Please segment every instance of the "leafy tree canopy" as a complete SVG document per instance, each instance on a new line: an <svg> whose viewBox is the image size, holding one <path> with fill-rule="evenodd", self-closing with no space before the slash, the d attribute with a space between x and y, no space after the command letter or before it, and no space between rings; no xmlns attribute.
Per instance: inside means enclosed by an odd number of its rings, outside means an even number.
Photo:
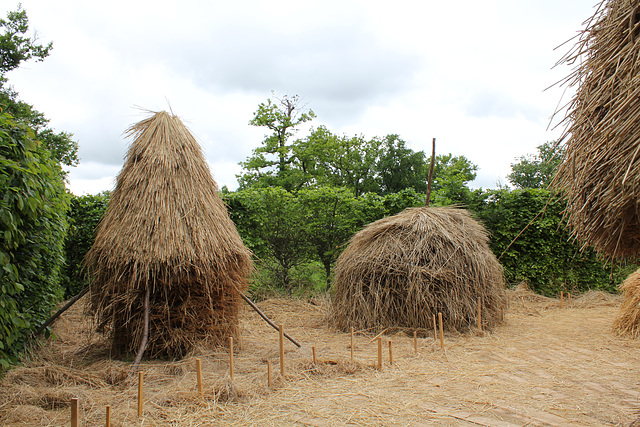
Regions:
<svg viewBox="0 0 640 427"><path fill-rule="evenodd" d="M526 155L518 158L516 163L511 164L512 172L507 177L511 184L520 189L529 188L547 188L551 181L554 173L562 158L563 152L563 147L554 142L547 142L537 147L539 153Z"/></svg>
<svg viewBox="0 0 640 427"><path fill-rule="evenodd" d="M50 152L55 160L66 166L75 166L78 162L77 152L78 148L77 142L72 139L73 135L66 132L55 132L48 127L49 121L43 114L35 110L33 106L18 99L18 94L7 82L6 73L17 68L23 63L31 59L42 61L48 56L52 48L52 43L45 45L37 44L37 36L27 37L29 26L26 11L19 6L17 10L8 12L6 19L0 19L0 108L12 115L15 120L28 126L35 131L35 139L41 141Z"/></svg>

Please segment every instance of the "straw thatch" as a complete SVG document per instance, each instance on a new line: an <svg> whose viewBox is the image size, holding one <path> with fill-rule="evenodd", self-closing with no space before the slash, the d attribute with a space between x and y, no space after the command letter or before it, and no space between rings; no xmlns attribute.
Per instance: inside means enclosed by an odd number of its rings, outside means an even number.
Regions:
<svg viewBox="0 0 640 427"><path fill-rule="evenodd" d="M474 220L468 212L461 209L436 207L408 208L399 214L373 222L355 235L337 261L332 312L332 320L339 330L398 327L433 329L432 315L442 312L445 329L463 331L476 326L477 300L481 299L483 328L491 328L503 321L506 304L506 297L502 268L488 246L488 235L484 227Z"/></svg>
<svg viewBox="0 0 640 427"><path fill-rule="evenodd" d="M165 112L161 112L132 126L126 134L133 139L106 211L97 231L95 242L85 259L92 279L90 310L95 314L99 330L107 332L112 340L112 350L117 354L137 351L142 339L143 323L143 304L146 288L150 288L150 323L147 356L183 357L197 342L204 340L219 342L236 335L238 308L241 302L238 292L247 289L247 277L252 269L251 253L244 245L226 211L199 145L180 119Z"/></svg>
<svg viewBox="0 0 640 427"><path fill-rule="evenodd" d="M622 293L623 300L616 318L613 325L613 331L620 335L628 335L635 338L640 338L640 269L633 273L619 286Z"/></svg>
<svg viewBox="0 0 640 427"><path fill-rule="evenodd" d="M640 47L640 1L611 0L601 2L594 16L588 21L575 46L561 61L575 67L565 81L577 91L567 107L563 123L566 127L562 140L566 143L565 155L554 179L553 186L563 191L568 199L568 222L574 236L585 246L592 246L600 253L609 258L637 256L640 252L640 129L637 125L640 119L640 63L637 58Z"/></svg>

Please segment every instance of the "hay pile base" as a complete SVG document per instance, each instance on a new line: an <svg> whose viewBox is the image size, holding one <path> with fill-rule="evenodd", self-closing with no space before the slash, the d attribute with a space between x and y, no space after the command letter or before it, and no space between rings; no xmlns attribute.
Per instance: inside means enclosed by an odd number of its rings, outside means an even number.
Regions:
<svg viewBox="0 0 640 427"><path fill-rule="evenodd" d="M627 335L636 338L640 338L640 269L633 273L621 284L620 289L623 295L623 301L613 325L613 331L620 335Z"/></svg>
<svg viewBox="0 0 640 427"><path fill-rule="evenodd" d="M446 330L463 331L475 326L479 298L481 302L483 329L490 329L503 321L506 301L502 268L489 248L487 231L463 209L432 207L428 208L410 208L397 215L374 222L353 237L349 245L337 260L331 320L338 329L346 331L353 327L357 330L391 328L395 327L433 330L433 316L442 313Z"/></svg>
<svg viewBox="0 0 640 427"><path fill-rule="evenodd" d="M634 257L640 254L640 126L640 68L638 64L638 52L640 48L640 11L637 1L609 0L600 3L596 13L588 22L576 45L561 61L573 67L573 72L566 78L567 85L577 87L575 96L567 107L562 124L567 127L561 140L566 139L565 154L554 179L553 186L563 192L568 199L568 224L574 236L586 246L593 246L595 250L607 257Z"/></svg>

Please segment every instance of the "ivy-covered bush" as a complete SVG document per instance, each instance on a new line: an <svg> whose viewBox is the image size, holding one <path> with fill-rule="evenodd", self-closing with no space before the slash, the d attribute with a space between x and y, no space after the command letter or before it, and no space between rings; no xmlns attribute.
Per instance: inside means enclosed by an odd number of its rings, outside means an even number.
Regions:
<svg viewBox="0 0 640 427"><path fill-rule="evenodd" d="M59 165L42 145L34 139L34 132L28 126L18 123L10 114L0 111L0 366L5 367L16 359L30 333L47 319L55 305L62 298L61 271L64 261L63 244L67 230L67 211L69 204L69 195L65 189L63 173Z"/></svg>
<svg viewBox="0 0 640 427"><path fill-rule="evenodd" d="M65 249L66 261L64 269L63 285L66 298L75 296L89 283L83 264L83 258L93 244L95 237L95 230L107 207L109 196L108 191L94 195L72 196L68 215L70 227L65 243Z"/></svg>
<svg viewBox="0 0 640 427"><path fill-rule="evenodd" d="M523 189L515 190L502 189L486 191L483 197L483 202L474 204L474 209L491 234L491 248L503 266L507 282L512 285L525 281L535 292L553 297L562 290L575 293L593 289L615 292L618 285L628 273L624 266L608 264L598 259L593 251L587 248L583 250L575 243L571 241L562 216L566 203L546 189Z"/></svg>

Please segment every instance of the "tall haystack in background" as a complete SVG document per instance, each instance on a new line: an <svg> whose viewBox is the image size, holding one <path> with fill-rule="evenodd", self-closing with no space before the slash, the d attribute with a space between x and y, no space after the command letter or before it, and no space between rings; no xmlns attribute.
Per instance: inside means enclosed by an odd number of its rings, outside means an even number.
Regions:
<svg viewBox="0 0 640 427"><path fill-rule="evenodd" d="M620 335L628 335L636 338L640 338L640 269L633 273L621 284L620 288L623 293L623 301L613 325L614 332Z"/></svg>
<svg viewBox="0 0 640 427"><path fill-rule="evenodd" d="M237 334L238 309L242 301L238 291L245 291L248 285L247 278L252 269L251 253L244 245L221 200L217 194L218 188L212 177L199 145L180 119L165 112L160 112L128 128L127 135L133 139L104 216L97 230L95 242L85 259L91 278L90 308L96 317L98 329L110 335L114 354L137 353L143 340L145 293L149 292L149 329L146 355L152 357L182 357L198 342L218 343Z"/></svg>
<svg viewBox="0 0 640 427"><path fill-rule="evenodd" d="M610 0L601 2L593 17L588 21L575 46L561 61L575 67L565 81L577 91L567 107L563 123L567 126L562 139L566 145L564 157L556 173L553 186L562 191L568 200L568 223L574 237L585 246L590 246L607 258L637 257L640 253L640 125L640 66L637 58L640 47L640 1Z"/></svg>
<svg viewBox="0 0 640 427"><path fill-rule="evenodd" d="M441 311L446 329L463 331L476 326L477 303L481 299L483 328L491 328L503 321L507 302L502 268L488 246L488 235L485 229L463 209L436 207L408 208L395 216L382 219L370 224L354 236L345 250L337 260L332 311L332 320L337 328L345 331L352 327L358 329L396 327L432 329L433 323L432 316Z"/></svg>

